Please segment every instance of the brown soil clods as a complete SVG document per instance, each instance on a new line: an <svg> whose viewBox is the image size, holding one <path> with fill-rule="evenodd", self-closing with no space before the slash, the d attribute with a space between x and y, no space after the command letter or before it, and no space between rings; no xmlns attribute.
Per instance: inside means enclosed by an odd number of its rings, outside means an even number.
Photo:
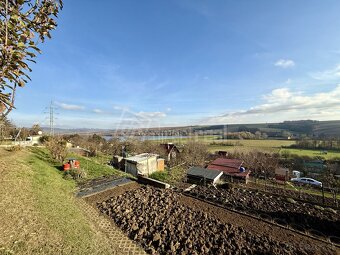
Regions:
<svg viewBox="0 0 340 255"><path fill-rule="evenodd" d="M126 193L111 198L104 202L97 203L100 211L106 214L113 219L116 224L132 239L141 244L146 251L151 254L322 254L335 254L334 250L330 249L324 249L321 251L314 245L309 245L303 244L299 245L277 240L273 238L265 233L261 234L236 225L231 222L227 223L218 219L214 214L210 214L205 210L197 210L190 206L186 206L181 195L171 190L162 190L153 188L145 186L138 189L127 191Z"/></svg>

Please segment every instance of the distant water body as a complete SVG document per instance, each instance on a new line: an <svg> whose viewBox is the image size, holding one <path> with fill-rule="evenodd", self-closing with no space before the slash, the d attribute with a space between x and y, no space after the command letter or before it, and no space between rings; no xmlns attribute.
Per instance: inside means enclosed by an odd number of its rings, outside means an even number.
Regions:
<svg viewBox="0 0 340 255"><path fill-rule="evenodd" d="M177 139L190 138L190 136L119 136L119 139L123 141L129 139L137 139L142 141L149 140L160 140ZM109 140L115 137L113 136L103 136L104 139Z"/></svg>

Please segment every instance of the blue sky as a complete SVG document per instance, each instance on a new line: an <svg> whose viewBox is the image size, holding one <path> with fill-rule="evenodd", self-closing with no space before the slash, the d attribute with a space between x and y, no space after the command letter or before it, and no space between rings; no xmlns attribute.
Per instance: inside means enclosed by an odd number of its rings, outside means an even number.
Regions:
<svg viewBox="0 0 340 255"><path fill-rule="evenodd" d="M166 1L152 0L100 0L65 1L57 30L53 31L53 38L41 46L43 54L39 56L31 74L32 81L26 87L19 90L16 103L17 108L9 116L16 124L26 126L36 123L48 125L47 107L52 99L57 110L55 126L67 128L108 128L245 123L274 122L287 120L308 119L325 120L340 119L340 32L340 1L335 0L321 1L308 0L302 1L245 0L239 1L216 0L212 1L188 0L170 0Z"/></svg>

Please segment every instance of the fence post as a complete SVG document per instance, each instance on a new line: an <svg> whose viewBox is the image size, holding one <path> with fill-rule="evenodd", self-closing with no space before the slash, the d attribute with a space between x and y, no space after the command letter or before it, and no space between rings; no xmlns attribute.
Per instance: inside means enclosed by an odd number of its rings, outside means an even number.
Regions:
<svg viewBox="0 0 340 255"><path fill-rule="evenodd" d="M322 184L322 200L323 206L325 203L324 191L324 187Z"/></svg>

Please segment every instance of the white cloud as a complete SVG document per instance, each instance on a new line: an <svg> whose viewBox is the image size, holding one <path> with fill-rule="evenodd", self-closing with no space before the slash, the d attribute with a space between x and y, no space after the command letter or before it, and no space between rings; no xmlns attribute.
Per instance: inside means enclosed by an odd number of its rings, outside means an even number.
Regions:
<svg viewBox="0 0 340 255"><path fill-rule="evenodd" d="M134 114L138 117L139 117L147 119L161 118L166 117L166 113L162 112L144 112L142 111Z"/></svg>
<svg viewBox="0 0 340 255"><path fill-rule="evenodd" d="M114 108L112 109L119 111L130 111L130 108L127 106L123 106L116 105L112 107Z"/></svg>
<svg viewBox="0 0 340 255"><path fill-rule="evenodd" d="M290 68L295 66L295 62L293 60L287 59L281 59L277 61L274 65L279 67L286 68Z"/></svg>
<svg viewBox="0 0 340 255"><path fill-rule="evenodd" d="M281 88L273 90L271 93L263 96L263 103L252 107L246 110L243 110L227 113L220 116L213 117L208 119L209 123L248 123L271 122L289 120L308 119L323 120L340 119L340 85L328 92L317 93L310 95L306 95L302 91L294 92L287 88Z"/></svg>
<svg viewBox="0 0 340 255"><path fill-rule="evenodd" d="M56 105L57 105L61 108L65 110L77 111L84 110L85 108L84 106L72 104L60 103L57 102Z"/></svg>
<svg viewBox="0 0 340 255"><path fill-rule="evenodd" d="M170 107L166 108L167 113L168 112L171 112L173 110L171 109L173 108Z"/></svg>
<svg viewBox="0 0 340 255"><path fill-rule="evenodd" d="M311 77L317 80L328 81L332 81L339 80L340 78L340 64L335 67L335 68L327 70L322 71L320 72L316 72L311 74Z"/></svg>
<svg viewBox="0 0 340 255"><path fill-rule="evenodd" d="M93 109L94 114L95 113L98 113L99 114L104 112L100 109Z"/></svg>

